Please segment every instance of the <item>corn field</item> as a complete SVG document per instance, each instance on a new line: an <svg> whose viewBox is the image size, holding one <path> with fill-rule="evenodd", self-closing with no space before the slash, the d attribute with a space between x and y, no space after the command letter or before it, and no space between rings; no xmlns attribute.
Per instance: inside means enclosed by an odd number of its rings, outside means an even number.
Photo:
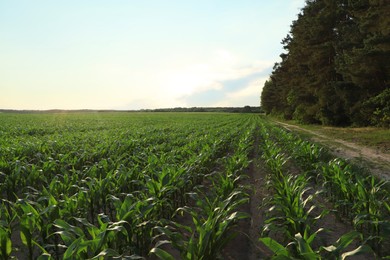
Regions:
<svg viewBox="0 0 390 260"><path fill-rule="evenodd" d="M384 258L390 254L386 248L390 243L390 205L387 183L355 171L353 166L339 158L333 158L321 147L273 125L255 114L195 113L159 113L91 112L87 113L66 113L0 114L0 259L224 259L223 251L235 236L238 222L256 217L241 210L242 206L248 204L252 193L251 188L243 184L253 157L260 158L268 173L264 183L270 192L262 205L267 216L264 225L258 227L258 239L272 252L266 258L283 259L341 259L359 254L369 254ZM331 210L354 228L342 236L333 244L321 244L320 233L327 232L326 227L318 227L318 220L327 216ZM319 196L326 199L332 208L319 206L316 200ZM259 154L253 154L254 146L258 146ZM291 164L300 172L290 172Z"/></svg>

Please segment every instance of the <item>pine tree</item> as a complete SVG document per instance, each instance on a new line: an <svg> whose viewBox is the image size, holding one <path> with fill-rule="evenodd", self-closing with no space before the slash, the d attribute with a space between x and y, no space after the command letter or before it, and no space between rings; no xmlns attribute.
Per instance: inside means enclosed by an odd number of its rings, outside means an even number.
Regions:
<svg viewBox="0 0 390 260"><path fill-rule="evenodd" d="M269 81L264 86L261 99L265 112L281 115L288 119L293 118L306 123L318 123L336 125L342 125L355 124L359 125L374 124L386 125L386 121L390 116L386 111L390 111L389 102L382 102L389 95L390 25L390 1L378 0L307 0L305 5L297 20L292 23L290 34L281 41L286 52L280 55L283 60L275 65Z"/></svg>

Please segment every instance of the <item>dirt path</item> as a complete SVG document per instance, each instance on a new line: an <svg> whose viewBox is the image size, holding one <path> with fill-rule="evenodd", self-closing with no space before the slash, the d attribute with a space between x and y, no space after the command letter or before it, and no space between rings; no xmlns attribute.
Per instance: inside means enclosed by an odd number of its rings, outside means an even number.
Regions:
<svg viewBox="0 0 390 260"><path fill-rule="evenodd" d="M252 161L247 170L246 175L249 177L241 181L241 185L249 187L248 192L250 196L249 204L245 205L238 210L249 214L250 218L240 222L234 231L237 232L237 236L229 243L223 251L223 259L232 260L249 260L270 259L273 254L268 248L259 241L261 228L264 224L266 219L266 208L260 207L263 203L263 200L272 196L272 192L268 190L266 185L267 175L270 174L269 170L261 156L259 135L255 136L254 148L250 156ZM314 218L320 214L323 209L328 209L330 212L318 220L313 227L313 231L326 226L326 231L321 232L317 237L314 245L315 249L321 245L326 246L334 245L341 236L353 230L353 228L348 221L342 221L332 209L333 206L323 197L319 196L313 200L313 204L318 207L312 212ZM333 139L314 132L310 131L310 134L320 142L320 139L327 144ZM357 260L374 259L374 255L368 253L363 255L352 257ZM300 171L294 163L290 165L286 166L288 172ZM283 126L289 129L305 131L303 129L290 125L284 124ZM355 240L346 250L352 250L358 246ZM354 154L350 154L351 158L352 156L363 157L356 150ZM344 150L353 148L342 143ZM313 195L318 188L314 186L311 186ZM274 237L275 233L270 236L277 240L281 237ZM341 142L334 146L339 147ZM360 149L355 147L353 149Z"/></svg>
<svg viewBox="0 0 390 260"><path fill-rule="evenodd" d="M261 208L264 198L269 197L269 192L266 186L266 178L268 173L264 164L264 163L260 157L259 135L256 135L254 145L255 147L252 156L252 162L249 169L249 184L251 188L250 199L250 211L251 219L249 232L248 234L251 241L251 245L250 250L248 253L248 258L246 259L252 260L269 258L272 254L270 250L258 240L260 236L260 227L264 225L265 217L265 213L263 208Z"/></svg>
<svg viewBox="0 0 390 260"><path fill-rule="evenodd" d="M249 204L247 204L239 210L250 215L250 218L240 223L240 224L235 230L238 234L227 246L227 247L224 251L224 259L231 260L250 260L267 259L272 256L272 252L259 241L260 235L260 229L265 220L264 209L260 208L263 199L270 195L266 187L266 177L268 173L259 155L261 154L259 150L259 136L256 135L254 144L254 148L250 156L252 160L246 173L247 177L240 184L249 188L248 192L250 196Z"/></svg>
<svg viewBox="0 0 390 260"><path fill-rule="evenodd" d="M308 133L312 136L312 140L321 144L329 148L330 152L336 156L342 158L355 161L362 166L369 168L371 173L382 179L390 181L390 154L383 153L368 147L367 147L343 140L324 135L314 131L302 128L298 126L285 123L277 121L276 123L291 131L295 131Z"/></svg>

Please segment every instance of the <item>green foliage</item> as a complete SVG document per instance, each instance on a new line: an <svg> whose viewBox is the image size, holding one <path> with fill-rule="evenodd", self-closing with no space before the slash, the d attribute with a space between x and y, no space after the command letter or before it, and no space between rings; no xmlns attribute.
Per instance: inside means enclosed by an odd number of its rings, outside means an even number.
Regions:
<svg viewBox="0 0 390 260"><path fill-rule="evenodd" d="M0 255L2 259L7 259L9 258L12 251L12 243L10 235L10 230L7 230L7 229L0 226Z"/></svg>
<svg viewBox="0 0 390 260"><path fill-rule="evenodd" d="M304 123L320 123L326 125L372 125L388 127L388 94L383 94L389 87L390 68L387 63L390 58L389 25L389 18L390 6L387 1L348 1L332 0L324 1L306 1L306 5L291 26L290 33L282 41L286 53L281 54L282 61L275 65L269 80L265 83L261 97L261 104L266 113L270 113L290 119L294 119Z"/></svg>
<svg viewBox="0 0 390 260"><path fill-rule="evenodd" d="M216 259L220 258L221 252L230 240L237 235L230 230L241 220L250 216L245 213L238 211L238 207L243 204L248 203L248 195L243 191L243 187L239 186L239 180L242 178L241 171L249 165L248 156L250 146L252 142L250 139L254 129L254 124L247 131L243 133L236 145L233 155L224 157L221 161L225 172L220 174L213 173L207 177L211 179L214 188L211 191L203 192L198 187L195 192L187 194L192 198L193 202L197 206L193 207L186 206L178 208L176 212L176 219L180 220L180 216L186 214L191 217L192 223L188 225L181 224L180 221L169 221L167 226L156 227L159 233L155 238L157 240L163 237L169 240L159 240L156 245L150 252L161 259L174 259L174 257L161 247L168 244L179 251L182 259Z"/></svg>
<svg viewBox="0 0 390 260"><path fill-rule="evenodd" d="M255 133L260 136L262 157L273 173L269 180L275 196L268 205L271 219L267 222L269 230L282 231L290 241L286 246L289 256L307 255L325 250L313 247L318 231L313 232L312 224L327 212L315 213L313 199L318 195L310 190L311 179L322 186L340 212L348 212L348 217L375 252L382 252L381 246L387 243L389 235L389 197L384 184L372 178L356 177L350 166L342 160L324 161L324 151L318 146L302 140L284 131L262 123L260 117L249 114L103 113L47 114L0 114L0 191L3 196L0 202L0 259L13 258L19 251L29 259L142 259L151 254L163 259L173 259L170 249L175 248L184 259L214 259L221 256L221 251L236 234L232 228L249 215L240 212L240 206L248 202L248 195L242 184L245 169L249 166ZM302 168L302 174L296 176L284 171L292 159ZM182 215L192 222L179 222ZM355 252L367 250L363 244ZM272 240L264 238L264 242L270 244Z"/></svg>
<svg viewBox="0 0 390 260"><path fill-rule="evenodd" d="M355 231L352 231L343 235L336 241L335 245L328 246L324 247L323 246L316 250L313 249L311 244L313 240L312 241L312 237L306 240L300 233L295 234L294 240L285 247L273 239L268 237L258 239L271 250L274 254L271 259L282 259L280 260L287 259L291 260L296 259L315 260L324 259L337 259L343 260L351 256L355 256L361 254L367 253L372 251L370 247L366 245L362 245L353 250L347 251L347 247L362 235ZM297 249L294 253L288 249L293 246ZM315 236L317 233L312 234Z"/></svg>
<svg viewBox="0 0 390 260"><path fill-rule="evenodd" d="M186 213L190 215L194 225L185 226L176 222L171 223L177 228L167 226L163 227L157 227L158 231L169 238L169 243L180 252L182 259L217 259L222 250L233 237L235 234L229 234L232 227L236 224L238 220L249 217L248 215L241 212L236 211L238 206L247 202L242 193L236 191L224 200L220 201L221 198L217 197L213 200L209 200L207 196L200 198L196 196L197 208L185 207L178 209L178 214ZM152 253L163 259L170 254L160 248L161 243L151 250ZM185 234L190 234L190 237L187 239Z"/></svg>
<svg viewBox="0 0 390 260"><path fill-rule="evenodd" d="M383 246L389 242L390 233L389 210L389 192L385 187L387 182L378 180L373 176L364 176L354 171L352 166L344 160L338 158L329 160L324 150L319 146L300 139L294 134L268 124L263 124L260 133L264 140L261 145L264 159L271 171L268 186L274 194L264 205L268 207L268 215L262 230L266 239L262 241L269 247L276 246L270 235L281 234L289 243L287 248L292 257L301 256L300 249L307 249L313 241L318 231L312 233L311 228L317 220L327 214L328 210L322 210L317 216L313 214L314 205L310 205L315 196L320 193L333 203L335 211L343 218L349 219L357 231L346 234L340 238L340 249L331 257L341 258L367 252L374 252L379 255L385 252ZM305 172L295 175L287 173L284 165L290 160L303 168ZM359 247L342 255L341 251L350 243L357 239L361 241ZM320 247L313 251L319 254L316 259L322 255L327 255ZM309 194L312 185L317 185L318 192ZM313 253L309 252L307 256Z"/></svg>
<svg viewBox="0 0 390 260"><path fill-rule="evenodd" d="M171 220L180 207L194 213L199 210L188 206L188 194L195 191L204 192L200 186L206 178L221 188L217 192L221 200L213 199L213 203L222 202L233 194L238 194L240 174L249 163L248 154L257 120L252 114L172 113L37 113L25 114L1 113L0 119L0 192L4 196L0 204L0 259L7 259L21 252L29 259L143 259L154 246L157 226L161 226L162 219ZM211 204L220 209L217 215L207 221L204 234L216 227L221 231L213 235L213 244L221 246L213 248L214 254L218 254L224 244L225 236L232 236L230 227L245 216L236 210L234 205L247 202L245 196L233 195L232 204ZM10 239L17 236L21 238L16 240Z"/></svg>
<svg viewBox="0 0 390 260"><path fill-rule="evenodd" d="M362 111L363 115L370 119L370 122L374 125L383 126L381 127L389 128L390 126L390 88L388 88L376 96L372 97L368 100L363 103Z"/></svg>

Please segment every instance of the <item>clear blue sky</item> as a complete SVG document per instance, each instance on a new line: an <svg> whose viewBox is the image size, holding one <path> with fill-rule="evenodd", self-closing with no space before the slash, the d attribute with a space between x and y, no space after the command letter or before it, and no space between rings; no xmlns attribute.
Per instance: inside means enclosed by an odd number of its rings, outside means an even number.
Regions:
<svg viewBox="0 0 390 260"><path fill-rule="evenodd" d="M280 42L287 34L291 24L304 5L304 0L107 0L70 0L64 1L42 0L2 0L0 4L0 109L134 109L168 107L217 106L258 106L262 86L283 49Z"/></svg>

